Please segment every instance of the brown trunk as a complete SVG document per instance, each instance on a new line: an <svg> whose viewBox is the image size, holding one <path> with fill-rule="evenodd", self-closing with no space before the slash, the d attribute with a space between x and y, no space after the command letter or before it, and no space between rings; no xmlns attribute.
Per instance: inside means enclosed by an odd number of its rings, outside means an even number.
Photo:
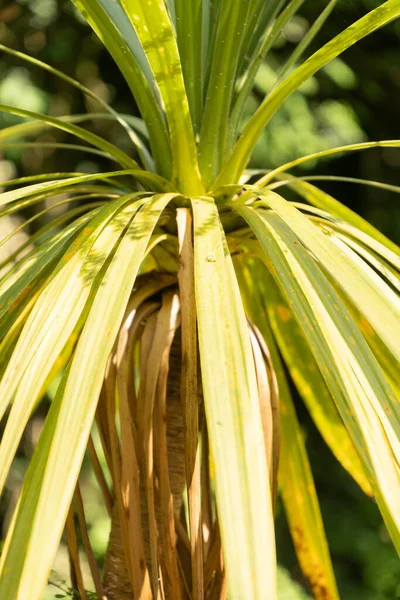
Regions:
<svg viewBox="0 0 400 600"><path fill-rule="evenodd" d="M104 575L103 580L105 593L108 600L132 600L133 596L126 566L123 546L121 534L121 526L118 511L118 507L115 503L112 513L111 530L104 565Z"/></svg>
<svg viewBox="0 0 400 600"><path fill-rule="evenodd" d="M179 330L173 342L171 349L167 391L167 440L169 473L171 489L173 495L175 515L179 515L182 504L182 496L186 481L185 472L183 413L180 395L181 349ZM121 533L121 525L118 507L114 506L112 516L111 531L104 566L104 586L107 600L133 600L133 595L126 566ZM143 484L141 482L141 496L142 516L147 566L151 569L146 498ZM161 532L160 514L159 507L156 503L156 517L158 529ZM162 548L160 548L161 560L162 566ZM176 600L168 597L164 600Z"/></svg>

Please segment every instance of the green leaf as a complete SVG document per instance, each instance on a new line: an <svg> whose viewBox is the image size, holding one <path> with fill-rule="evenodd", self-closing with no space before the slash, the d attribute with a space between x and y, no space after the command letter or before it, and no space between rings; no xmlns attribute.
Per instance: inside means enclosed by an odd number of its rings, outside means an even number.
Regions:
<svg viewBox="0 0 400 600"><path fill-rule="evenodd" d="M343 293L337 285L338 292L342 297L358 326L368 343L388 378L388 380L397 397L400 397L400 387L398 379L398 374L400 371L400 362L393 355L377 334L369 322L355 306L348 299ZM366 264L363 258L368 258L372 261L372 272L377 279L382 281L382 285L386 285L375 272L375 271L384 273L384 267L378 260L374 260L361 249L357 245L354 249L357 253L354 252L352 246L335 235L331 238L340 250L347 254L349 261L358 265L361 270L365 268ZM400 279L398 273L396 279L390 272L385 274L387 278L395 289L400 290Z"/></svg>
<svg viewBox="0 0 400 600"><path fill-rule="evenodd" d="M112 171L104 173L99 173L87 175L82 175L38 183L5 192L0 193L0 207L25 198L36 197L40 199L45 192L53 191L58 194L59 190L66 191L64 188L68 188L68 191L74 190L73 186L94 181L98 179L108 181L106 180L121 176L131 176L140 180L144 183L146 182L156 188L167 188L171 185L157 175L140 170L123 170L121 171ZM109 189L103 188L108 191L115 191L110 187Z"/></svg>
<svg viewBox="0 0 400 600"><path fill-rule="evenodd" d="M133 204L129 203L132 197L124 197L105 206L86 226L84 230L69 249L44 287L29 316L0 385L0 417L8 405L13 400L12 406L0 447L0 460L4 467L0 476L0 492L3 487L7 473L32 410L54 363L75 330L80 328L88 308L87 304L98 274L100 273L122 232L142 204L141 199Z"/></svg>
<svg viewBox="0 0 400 600"><path fill-rule="evenodd" d="M249 69L256 55L258 56L261 52L262 42L266 35L268 35L276 17L286 0L270 0L268 3L263 0L251 0L252 6L249 11L249 18L244 25L245 30L239 63L238 75L240 76Z"/></svg>
<svg viewBox="0 0 400 600"><path fill-rule="evenodd" d="M276 597L275 555L273 521L266 458L254 365L247 326L239 291L232 264L220 223L217 209L212 199L199 198L192 200L194 219L195 282L199 343L205 408L212 455L215 468L216 494L230 598L235 599L267 597L272 600Z"/></svg>
<svg viewBox="0 0 400 600"><path fill-rule="evenodd" d="M361 217L327 193L310 183L291 177L288 185L292 189L308 202L313 205L324 210L350 224L357 228L360 232L364 232L385 246L397 255L400 255L400 249L390 240L374 227Z"/></svg>
<svg viewBox="0 0 400 600"><path fill-rule="evenodd" d="M232 0L221 4L217 25L215 42L203 116L201 127L198 153L200 169L207 189L223 164L226 151L225 147L232 92L234 87L235 79L246 22L249 17L249 11L253 3L240 0Z"/></svg>
<svg viewBox="0 0 400 600"><path fill-rule="evenodd" d="M197 163L196 147L182 72L182 68L175 36L165 4L157 0L120 0L136 32L153 72L164 103L166 116L169 128L172 156L172 180L183 194L200 194L204 192ZM153 23L158 23L156 28Z"/></svg>
<svg viewBox="0 0 400 600"><path fill-rule="evenodd" d="M263 36L260 46L255 49L256 51L251 54L252 58L246 72L239 83L239 92L235 101L231 118L231 137L235 136L237 132L246 102L251 92L257 71L280 34L282 30L304 2L304 0L291 0L275 20L276 13L281 9L282 2L278 3L274 1L273 12L267 15L271 20L268 27ZM266 9L271 4L266 2Z"/></svg>
<svg viewBox="0 0 400 600"><path fill-rule="evenodd" d="M371 488L353 444L346 429L319 370L306 340L284 298L274 283L273 279L265 268L253 266L252 271L253 280L257 281L257 286L263 296L265 306L274 335L289 372L312 417L322 436L338 460L357 482L366 494L371 495ZM240 243L241 247L246 248L262 259L260 249L253 240L243 239ZM260 309L252 313L259 316L254 320L263 332L263 311Z"/></svg>
<svg viewBox="0 0 400 600"><path fill-rule="evenodd" d="M400 15L400 0L388 0L354 23L322 47L283 81L279 87L270 95L266 98L247 124L228 161L213 185L213 189L217 189L221 184L237 182L245 167L263 129L285 100L305 81L333 59L361 39L396 18Z"/></svg>
<svg viewBox="0 0 400 600"><path fill-rule="evenodd" d="M287 74L303 54L314 39L322 27L336 5L338 0L331 0L322 11L308 30L301 41L298 44L282 67L280 69L277 75L277 79L270 93L281 83Z"/></svg>
<svg viewBox="0 0 400 600"><path fill-rule="evenodd" d="M28 142L24 141L22 142L9 143L1 144L1 148L5 149L14 148L30 149L34 148L49 149L63 149L76 151L91 154L112 160L114 159L105 153L101 151L87 146L75 144L62 143L50 142Z"/></svg>
<svg viewBox="0 0 400 600"><path fill-rule="evenodd" d="M343 239L360 254L366 253L369 257L367 261L375 265L379 264L378 270L383 269L387 278L388 267L392 275L398 280L400 276L398 274L400 270L400 249L394 243L389 241L392 245L396 252L394 252L374 237L343 220L321 209L301 203L293 202L292 204L305 213L309 213L309 218L323 229L335 234L338 238Z"/></svg>
<svg viewBox="0 0 400 600"><path fill-rule="evenodd" d="M50 231L52 242L57 242L59 238L68 227L66 223L70 220L83 213L87 213L82 217L73 222L72 225L84 223L89 218L95 214L97 209L105 203L103 202L92 202L89 204L83 204L65 212L36 231L11 254L6 257L0 264L0 268L8 267L5 274L0 278L0 292L10 287L10 277L13 282L32 264L36 261L42 250L43 246L48 243ZM85 197L91 199L99 196L90 194ZM77 201L83 197L76 196ZM63 230L59 230L62 225Z"/></svg>
<svg viewBox="0 0 400 600"><path fill-rule="evenodd" d="M95 0L73 0L74 4L77 6L112 56L123 75L138 105L141 115L147 126L152 154L156 164L158 173L169 179L171 172L171 152L170 143L162 112L157 100L157 90L151 70L134 30L118 2L107 2Z"/></svg>
<svg viewBox="0 0 400 600"><path fill-rule="evenodd" d="M323 438L338 460L367 494L372 495L371 488L353 444L340 416L308 345L287 304L277 288L270 280L270 275L263 273L261 283L270 322L274 335L291 377L297 388ZM259 276L262 274L259 268Z"/></svg>
<svg viewBox="0 0 400 600"><path fill-rule="evenodd" d="M292 205L273 192L266 192L262 197L268 207L272 208L290 227L304 246L310 250L316 258L336 281L369 322L395 357L400 361L400 300L384 281L376 275L372 269L365 263L356 260L356 255L349 250L345 253L334 244L329 235L325 235Z"/></svg>
<svg viewBox="0 0 400 600"><path fill-rule="evenodd" d="M64 120L39 113L18 108L7 105L0 104L0 111L19 116L39 120L49 125L64 131L84 140L89 143L112 156L124 167L128 169L140 169L138 164L124 152L102 138L74 124Z"/></svg>
<svg viewBox="0 0 400 600"><path fill-rule="evenodd" d="M266 316L265 308L270 306L272 289L276 287L273 281L265 279L265 268L253 260L240 260L237 271L239 276L241 292L244 298L249 318L260 330L269 350L279 390L279 410L281 444L279 478L279 486L298 559L304 574L308 580L315 599L337 599L338 595L318 500L304 440L297 417L281 358ZM253 284L257 280L257 287Z"/></svg>
<svg viewBox="0 0 400 600"><path fill-rule="evenodd" d="M20 186L27 183L44 181L53 180L56 178L66 178L80 176L85 175L84 173L76 172L55 172L51 173L42 173L34 175L26 176L13 179L2 182L2 188L6 187Z"/></svg>
<svg viewBox="0 0 400 600"><path fill-rule="evenodd" d="M1 146L4 140L19 138L23 136L36 134L52 126L51 124L36 120L21 123L1 129L0 132L0 140ZM82 114L66 115L58 118L62 121L69 123L79 123L90 120L109 120L112 118L110 114L104 113L86 113ZM148 138L148 131L142 120L137 117L124 114L123 116L124 120L130 123L143 137ZM106 154L110 160L117 160L110 155Z"/></svg>
<svg viewBox="0 0 400 600"><path fill-rule="evenodd" d="M290 175L286 182L284 176L278 176L279 181L268 185L268 189L275 190L285 185L290 185L292 178L299 182L306 181L308 182L313 181L329 181L351 183L373 187L396 193L400 193L400 186L393 185L382 182L371 180L344 176L324 175L308 175L310 176L305 176L293 178Z"/></svg>
<svg viewBox="0 0 400 600"><path fill-rule="evenodd" d="M61 535L86 447L108 359L116 337L141 263L148 243L159 216L174 194L168 194L154 197L145 204L123 235L97 290L69 368L63 379L59 392L46 421L26 479L1 558L0 597L40 600Z"/></svg>
<svg viewBox="0 0 400 600"><path fill-rule="evenodd" d="M144 165L148 169L154 171L153 162L146 148L136 133L120 114L113 109L97 94L85 86L81 84L76 80L66 75L57 69L35 58L7 47L0 43L0 50L6 53L29 63L49 72L53 75L60 78L79 90L86 95L97 101L115 120L117 120L126 131L129 137L136 147Z"/></svg>
<svg viewBox="0 0 400 600"><path fill-rule="evenodd" d="M344 146L340 146L306 155L282 165L270 171L255 183L262 188L267 185L276 177L280 174L299 165L318 159L332 156L343 153L350 152L361 151L373 148L395 148L400 147L400 140L383 140L379 141L373 141L354 144L349 144Z"/></svg>
<svg viewBox="0 0 400 600"><path fill-rule="evenodd" d="M203 46L203 35L202 0L175 0L174 4L175 12L177 41L182 65L182 69L194 132L198 133L200 126L203 107Z"/></svg>
<svg viewBox="0 0 400 600"><path fill-rule="evenodd" d="M14 272L8 273L0 282L0 339L4 335L34 294L38 291L53 269L57 261L70 244L73 238L93 215L89 213L67 226L57 235L35 248L30 258L18 265Z"/></svg>
<svg viewBox="0 0 400 600"><path fill-rule="evenodd" d="M236 205L236 209L247 221L255 233L266 253L267 265L288 303L306 339L360 457L382 514L395 545L400 551L400 475L395 457L398 451L396 400L370 350L340 298L311 255L304 248L288 226L280 217L271 213L261 216L252 208Z"/></svg>
<svg viewBox="0 0 400 600"><path fill-rule="evenodd" d="M113 171L108 173L100 174L80 175L36 183L26 186L16 188L18 189L0 193L0 206L4 206L10 203L26 198L37 195L40 195L44 192L54 190L57 192L65 187L71 186L75 184L91 182L100 179L132 173L129 171ZM17 183L21 183L21 180L8 182L11 186ZM48 179L48 175L44 176L39 176L40 179L44 178Z"/></svg>
<svg viewBox="0 0 400 600"><path fill-rule="evenodd" d="M34 215L21 223L16 227L6 236L0 241L0 248L21 231L45 215L49 215L54 208L58 208L66 206L66 209L71 202L71 197L61 199L50 206L45 207L42 211L36 211ZM87 210L91 208L96 208L96 203L94 206L90 206L90 204L86 204L84 210ZM74 197L75 202L77 197ZM71 211L66 211L70 214ZM116 197L120 197L117 194Z"/></svg>
<svg viewBox="0 0 400 600"><path fill-rule="evenodd" d="M334 242L336 243L340 240L342 241L359 255L379 273L384 279L388 281L395 290L400 294L400 257L389 252L386 248L376 244L374 239L368 239L368 236L364 236L364 241L365 245L359 243L356 236L352 237L348 232L345 227L334 223L331 228L326 227L324 222L325 229L335 232ZM382 258L389 257L388 265ZM351 233L353 229L349 228ZM393 257L393 261L389 259ZM374 255L373 251L377 252Z"/></svg>

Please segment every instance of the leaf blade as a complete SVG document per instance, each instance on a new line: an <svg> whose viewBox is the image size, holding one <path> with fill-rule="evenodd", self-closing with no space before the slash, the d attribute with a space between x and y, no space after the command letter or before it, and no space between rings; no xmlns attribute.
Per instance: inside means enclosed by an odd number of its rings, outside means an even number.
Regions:
<svg viewBox="0 0 400 600"><path fill-rule="evenodd" d="M60 395L60 402L53 411L43 430L43 442L36 453L28 484L24 489L1 559L0 595L21 599L28 597L32 600L40 600L60 537L73 493L92 423L107 361L124 314L126 305L153 229L163 209L175 195L165 194L149 201L124 236L107 270L103 283L96 295L83 330ZM41 558L40 565L36 562L39 554ZM21 546L25 553L21 560ZM39 462L43 465L41 469L36 468Z"/></svg>
<svg viewBox="0 0 400 600"><path fill-rule="evenodd" d="M4 104L0 104L0 111L6 112L12 114L23 117L35 119L71 134L86 141L91 144L114 157L123 167L130 169L140 169L139 165L123 151L95 134L84 129L72 123L65 120L40 113L18 108Z"/></svg>
<svg viewBox="0 0 400 600"><path fill-rule="evenodd" d="M153 0L121 0L122 5L134 29L146 55L163 99L170 135L172 158L172 178L181 192L189 195L203 193L203 188L197 162L196 148L189 108L182 72L182 67L173 27L164 2L157 2ZM153 27L156 21L158 27Z"/></svg>
<svg viewBox="0 0 400 600"><path fill-rule="evenodd" d="M283 365L265 310L270 301L271 282L264 280L265 270L251 260L241 260L238 269L241 291L249 317L258 327L269 350L279 390L281 449L279 472L279 486L297 556L304 574L308 580L312 591L317 599L339 599L317 495L304 440L297 417ZM262 297L261 281L268 293ZM257 289L254 285L254 280L258 282Z"/></svg>
<svg viewBox="0 0 400 600"><path fill-rule="evenodd" d="M392 402L390 389L368 348L339 297L308 253L300 250L293 243L293 235L284 223L275 215L269 215L268 222L251 208L237 205L236 209L250 225L266 253L268 266L287 300L309 344L364 466L379 506L395 545L400 549L399 514L400 480L398 467L395 459L397 440L384 410L378 409L378 405ZM366 358L372 370L360 366ZM374 376L379 377L379 382L372 383ZM266 235L265 224L272 235Z"/></svg>
<svg viewBox="0 0 400 600"><path fill-rule="evenodd" d="M245 168L251 153L263 129L288 96L317 71L352 45L367 35L400 16L400 0L388 0L357 21L322 47L283 81L281 85L268 97L264 101L248 123L234 148L228 161L214 184L214 189L226 183L237 181Z"/></svg>
<svg viewBox="0 0 400 600"><path fill-rule="evenodd" d="M153 75L135 33L122 9L117 2L105 2L101 0L73 0L78 9L83 13L87 21L108 50L125 78L134 97L137 102L141 114L147 126L153 156L159 173L165 177L169 178L171 173L171 152L170 143L162 112L157 100Z"/></svg>
<svg viewBox="0 0 400 600"><path fill-rule="evenodd" d="M233 599L252 598L267 596L272 599L276 597L274 537L272 521L272 511L262 427L258 401L257 387L247 327L230 257L225 244L216 207L211 199L192 199L195 233L195 279L197 306L199 341L206 415L212 453L216 471L217 500L230 594Z"/></svg>

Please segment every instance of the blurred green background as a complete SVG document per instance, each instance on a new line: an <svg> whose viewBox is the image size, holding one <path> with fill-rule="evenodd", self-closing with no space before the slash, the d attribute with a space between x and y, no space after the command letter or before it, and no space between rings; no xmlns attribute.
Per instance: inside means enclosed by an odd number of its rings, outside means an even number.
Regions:
<svg viewBox="0 0 400 600"><path fill-rule="evenodd" d="M252 168L271 168L301 155L343 144L371 140L400 138L400 20L374 34L330 64L289 99L262 136L254 154ZM330 454L299 400L298 411L303 424L342 600L393 600L400 597L400 564L374 503L366 498ZM97 39L67 0L3 0L0 4L0 42L45 61L85 84L122 113L136 114L136 106L118 70ZM0 102L57 116L99 111L98 105L51 75L0 52ZM0 149L0 182L26 175L63 171L91 172L113 168L106 160L87 153L45 148L23 148L16 146ZM376 188L341 182L323 181L321 187L363 216L396 242L400 244L400 203L394 193ZM400 150L376 149L308 164L303 174L348 176L400 185ZM325 0L308 0L280 37L271 56L259 72L253 97L247 107L248 115L254 110L273 82L278 67L326 4ZM278 505L277 528L278 557L282 568L279 574L280 600L299 600L307 597L296 561L282 508ZM36 443L46 409L45 405L37 411L24 437L4 499L0 505L0 519L4 534L21 484L27 461ZM84 466L81 479L92 543L100 562L105 554L109 524L101 504L101 497L88 467ZM374 0L340 0L330 18L307 54L381 2ZM129 141L118 127L106 119L87 122L89 128L131 152ZM65 587L62 581L68 579L68 562L64 547L57 557L52 582ZM63 132L47 129L36 140L43 142L73 142ZM21 121L18 117L0 113L0 129ZM51 584L44 598L49 600L64 592ZM0 238L16 224L0 222ZM59 209L55 209L46 218L53 218ZM32 214L27 212L18 218L28 218ZM43 220L37 220L35 227L43 225Z"/></svg>

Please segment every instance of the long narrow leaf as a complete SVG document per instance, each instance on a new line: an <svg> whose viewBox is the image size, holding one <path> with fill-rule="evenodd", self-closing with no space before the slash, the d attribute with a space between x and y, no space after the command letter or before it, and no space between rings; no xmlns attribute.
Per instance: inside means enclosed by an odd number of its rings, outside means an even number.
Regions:
<svg viewBox="0 0 400 600"><path fill-rule="evenodd" d="M276 596L274 532L266 459L254 366L247 327L239 290L215 205L212 199L193 199L195 247L195 278L198 326L203 388L208 430L215 472L217 503L230 596L234 600L266 597L273 600Z"/></svg>
<svg viewBox="0 0 400 600"><path fill-rule="evenodd" d="M171 149L166 126L164 122L163 115L155 95L154 77L148 64L134 30L123 11L117 2L106 2L98 0L73 0L110 53L124 76L137 103L142 117L147 125L152 153L159 173L165 177L169 178L171 173Z"/></svg>
<svg viewBox="0 0 400 600"><path fill-rule="evenodd" d="M165 4L157 0L120 0L135 30L152 69L164 103L170 134L172 157L172 179L182 193L189 194L195 194L202 193L203 189L197 162L196 149L188 102L185 88L177 43ZM153 26L156 21L157 27Z"/></svg>
<svg viewBox="0 0 400 600"><path fill-rule="evenodd" d="M278 73L276 81L273 88L270 93L282 82L286 75L296 63L312 42L330 15L338 0L331 0L322 11L306 33L303 38L298 44L288 59L281 68Z"/></svg>
<svg viewBox="0 0 400 600"><path fill-rule="evenodd" d="M400 193L400 186L398 186L377 181L359 178L329 175L311 175L309 176L296 177L295 181L327 181L351 183L373 187L396 193ZM282 176L282 180L268 185L268 189L274 190L284 185L288 185L291 183L291 179L286 180L286 182Z"/></svg>
<svg viewBox="0 0 400 600"><path fill-rule="evenodd" d="M183 76L185 81L185 86L188 99L193 127L195 134L199 132L203 107L203 50L202 46L203 42L203 35L202 0L175 0L175 12L177 39L181 59Z"/></svg>
<svg viewBox="0 0 400 600"><path fill-rule="evenodd" d="M237 97L234 103L231 119L231 136L235 135L239 126L240 120L242 116L246 101L250 93L258 70L263 61L281 33L283 27L287 24L303 3L305 0L290 0L285 8L274 21L275 11L271 15L272 19L263 37L260 45L252 55L251 61L246 72L239 83ZM275 9L280 9L280 3Z"/></svg>
<svg viewBox="0 0 400 600"><path fill-rule="evenodd" d="M136 147L145 167L150 170L154 171L152 158L136 133L120 114L113 109L97 94L85 86L81 84L76 80L66 75L57 69L35 58L18 51L12 49L0 43L0 50L49 72L57 77L62 79L88 96L95 100L113 117L117 120L126 131L129 137Z"/></svg>
<svg viewBox="0 0 400 600"><path fill-rule="evenodd" d="M242 173L262 131L275 113L281 106L284 100L297 89L310 77L345 50L367 35L386 24L400 15L400 0L388 0L357 21L322 47L288 77L284 81L271 95L267 97L246 126L229 159L214 185L215 189L223 184L237 181Z"/></svg>
<svg viewBox="0 0 400 600"><path fill-rule="evenodd" d="M244 2L240 0L233 0L222 3L218 20L215 44L215 51L212 56L212 62L200 134L199 153L199 166L207 189L215 176L219 171L224 161L229 111L231 103L231 97L238 65L243 36L249 11L252 6L252 2Z"/></svg>
<svg viewBox="0 0 400 600"><path fill-rule="evenodd" d="M397 255L400 255L400 250L393 242L364 219L349 208L341 203L329 194L308 182L291 177L289 185L297 194L312 205L322 209L350 224L357 228L360 232L364 232L385 246Z"/></svg>
<svg viewBox="0 0 400 600"><path fill-rule="evenodd" d="M23 187L18 188L14 190L0 193L0 207L24 198L34 197L32 196L40 197L44 192L53 191L57 193L61 190L65 192L64 188L68 188L80 184L91 182L100 179L106 180L121 176L131 176L140 179L145 183L146 181L150 183L155 187L168 188L169 184L156 175L140 170L126 170L122 171L113 171L109 172L71 177L38 183ZM114 191L110 187L108 191Z"/></svg>
<svg viewBox="0 0 400 600"><path fill-rule="evenodd" d="M59 235L52 239L46 241L35 249L31 259L22 265L18 265L15 275L2 280L0 287L1 298L0 303L0 338L3 336L24 307L30 300L31 295L35 294L54 268L57 261L70 244L72 239L80 230L84 226L88 219L95 215L88 214L66 227Z"/></svg>
<svg viewBox="0 0 400 600"><path fill-rule="evenodd" d="M338 598L335 580L314 482L304 440L297 417L283 365L264 309L270 305L271 282L262 280L266 268L260 268L254 260L246 261L241 260L237 269L241 285L241 290L249 317L260 329L269 350L279 389L279 409L281 441L281 449L279 479L280 492L283 500L296 552L302 569L309 582L315 597L320 600ZM264 288L268 293L263 297ZM255 289L254 281L258 282ZM275 287L273 280L271 285Z"/></svg>
<svg viewBox="0 0 400 600"><path fill-rule="evenodd" d="M40 113L19 108L3 104L0 104L0 111L19 116L38 120L43 122L56 128L64 131L84 140L89 143L114 157L123 167L131 169L140 169L139 165L123 151L95 134L67 121Z"/></svg>
<svg viewBox="0 0 400 600"><path fill-rule="evenodd" d="M372 141L335 147L330 149L316 152L298 158L282 165L270 171L255 183L260 187L268 185L272 180L280 174L289 170L299 165L318 159L332 156L343 153L367 150L373 148L396 148L400 147L400 140L383 140L379 141Z"/></svg>
<svg viewBox="0 0 400 600"><path fill-rule="evenodd" d="M312 355L311 351L284 299L277 288L265 273L258 269L257 274L262 277L261 289L265 291L264 301L268 312L273 333L291 376L315 423L324 439L336 457L343 466L357 482L366 494L371 495L371 488L353 444Z"/></svg>
<svg viewBox="0 0 400 600"><path fill-rule="evenodd" d="M0 597L40 600L62 532L90 432L107 361L123 318L124 312L151 234L160 214L174 195L168 195L156 196L144 206L124 235L97 291L73 358L67 378L60 393L59 398L46 421L13 521L1 559Z"/></svg>
<svg viewBox="0 0 400 600"><path fill-rule="evenodd" d="M301 241L315 256L338 283L352 301L366 317L395 357L400 361L400 300L394 293L365 263L362 269L354 264L356 259L349 261L349 252L343 254L338 247L334 245L329 236L324 235L320 230L295 208L289 203L273 192L268 192L262 196L267 205L279 214L291 228Z"/></svg>
<svg viewBox="0 0 400 600"><path fill-rule="evenodd" d="M394 403L394 398L370 351L340 299L311 256L301 246L292 243L298 241L284 222L272 214L268 216L268 221L251 208L239 207L237 209L250 224L267 254L270 270L281 289L307 340L361 459L378 503L396 547L400 548L399 526L400 522L400 477L397 464L393 454L398 443L391 432L391 413L386 413L384 407ZM266 224L271 235L265 233Z"/></svg>
<svg viewBox="0 0 400 600"><path fill-rule="evenodd" d="M0 385L0 416L12 399L13 404L0 447L0 460L4 467L0 476L0 490L1 490L28 419L53 365L76 328L79 330L79 322L85 312L85 305L90 296L91 288L123 230L143 202L139 201L129 205L129 198L125 198L104 208L75 242L75 250L70 248L53 276L40 295L28 319Z"/></svg>

